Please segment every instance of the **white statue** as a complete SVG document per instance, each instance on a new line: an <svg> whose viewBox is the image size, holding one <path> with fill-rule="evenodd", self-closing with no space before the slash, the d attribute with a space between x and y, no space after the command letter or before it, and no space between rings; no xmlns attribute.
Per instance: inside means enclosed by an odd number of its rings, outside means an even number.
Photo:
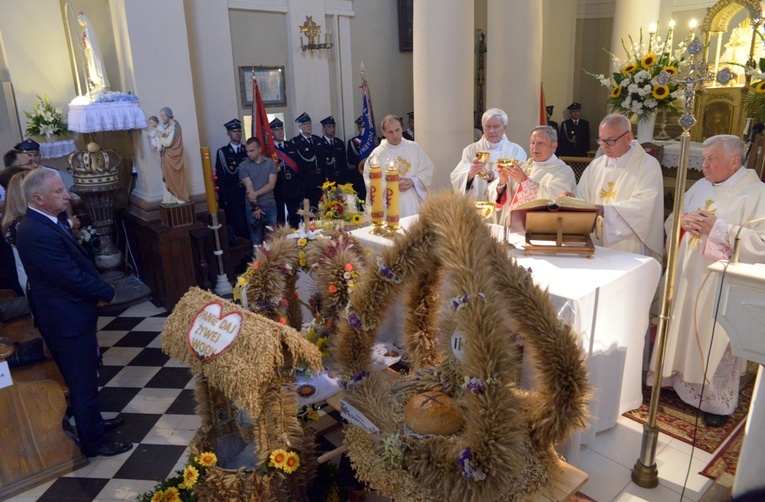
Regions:
<svg viewBox="0 0 765 502"><path fill-rule="evenodd" d="M81 12L77 18L80 29L80 44L85 64L85 74L88 90L88 96L93 97L101 92L109 90L109 84L102 55L92 27L87 17Z"/></svg>

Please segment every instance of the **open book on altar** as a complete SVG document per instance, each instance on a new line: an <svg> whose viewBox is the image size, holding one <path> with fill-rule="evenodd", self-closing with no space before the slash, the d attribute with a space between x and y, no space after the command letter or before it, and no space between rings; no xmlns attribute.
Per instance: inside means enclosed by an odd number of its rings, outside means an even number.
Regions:
<svg viewBox="0 0 765 502"><path fill-rule="evenodd" d="M521 204L512 209L510 225L511 231L520 233L525 232L549 234L557 234L561 225L563 234L569 234L588 235L593 231L597 214L597 208L592 204L584 200L571 197L561 197L554 200L546 199L538 199Z"/></svg>

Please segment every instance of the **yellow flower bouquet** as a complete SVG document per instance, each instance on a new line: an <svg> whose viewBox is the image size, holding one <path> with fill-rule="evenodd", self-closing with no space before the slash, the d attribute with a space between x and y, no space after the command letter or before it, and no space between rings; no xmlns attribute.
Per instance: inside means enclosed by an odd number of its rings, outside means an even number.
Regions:
<svg viewBox="0 0 765 502"><path fill-rule="evenodd" d="M645 120L658 111L664 109L675 111L673 101L682 96L683 92L676 83L660 84L655 79L663 71L673 76L678 74L687 63L684 55L686 46L690 41L690 37L681 42L673 52L670 39L663 43L661 36L651 37L647 47L643 42L642 29L637 43L629 36L630 46L628 47L622 39L622 45L627 55L626 59L620 59L609 51L605 51L611 58L615 70L610 77L585 71L589 75L599 80L602 85L610 89L608 101L610 111L620 113L629 117L637 116L639 120ZM668 39L672 38L668 32Z"/></svg>

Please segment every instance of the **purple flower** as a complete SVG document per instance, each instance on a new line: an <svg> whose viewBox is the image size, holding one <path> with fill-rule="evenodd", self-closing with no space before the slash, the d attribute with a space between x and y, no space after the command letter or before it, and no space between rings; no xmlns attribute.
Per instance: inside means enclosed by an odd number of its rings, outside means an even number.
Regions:
<svg viewBox="0 0 765 502"><path fill-rule="evenodd" d="M401 282L401 279L396 276L391 269L386 266L383 261L381 257L377 257L377 263L378 269L385 279L389 281L397 284Z"/></svg>
<svg viewBox="0 0 765 502"><path fill-rule="evenodd" d="M461 470L463 479L468 482L473 479L480 481L486 479L486 474L483 472L475 468L472 464L472 452L470 446L461 452L457 460Z"/></svg>
<svg viewBox="0 0 765 502"><path fill-rule="evenodd" d="M352 311L348 313L347 319L349 324L352 328L358 330L363 330L363 324L361 320L355 312Z"/></svg>
<svg viewBox="0 0 765 502"><path fill-rule="evenodd" d="M476 378L471 378L467 384L466 389L474 394L484 394L486 390L486 385L484 381L480 379Z"/></svg>

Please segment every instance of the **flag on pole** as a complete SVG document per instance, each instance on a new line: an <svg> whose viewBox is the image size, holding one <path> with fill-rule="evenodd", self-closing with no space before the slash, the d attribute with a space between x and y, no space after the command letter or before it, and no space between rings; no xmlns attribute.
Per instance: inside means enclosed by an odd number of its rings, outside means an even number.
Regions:
<svg viewBox="0 0 765 502"><path fill-rule="evenodd" d="M252 83L252 93L253 97L252 104L252 111L251 136L257 138L260 142L263 156L272 158L274 162L278 162L278 156L269 122L263 101L260 94L256 79L253 74Z"/></svg>
<svg viewBox="0 0 765 502"><path fill-rule="evenodd" d="M361 166L367 157L370 155L377 145L377 138L370 94L368 86L365 76L365 69L362 62L361 69L362 86L361 87L363 95L363 110L362 117L364 129L361 138L361 144L359 148L359 166Z"/></svg>
<svg viewBox="0 0 765 502"><path fill-rule="evenodd" d="M539 125L548 125L546 110L546 104L544 92L543 84L541 84L540 107L539 114L540 112L539 119Z"/></svg>

